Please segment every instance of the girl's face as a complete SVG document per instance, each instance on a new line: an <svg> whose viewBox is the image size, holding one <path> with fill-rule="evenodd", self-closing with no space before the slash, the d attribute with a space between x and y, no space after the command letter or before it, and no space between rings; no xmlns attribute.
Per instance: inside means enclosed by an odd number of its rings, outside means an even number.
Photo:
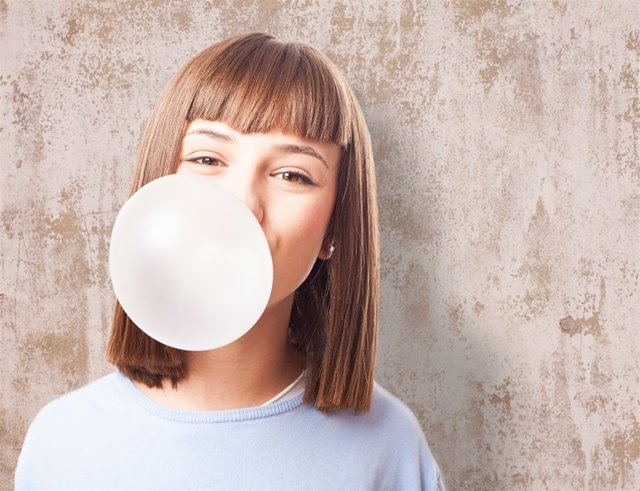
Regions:
<svg viewBox="0 0 640 491"><path fill-rule="evenodd" d="M246 203L261 225L269 244L274 266L274 280L269 305L274 305L290 297L306 278L317 258L326 259L329 254L325 235L335 203L340 152L339 145L274 132L249 134L237 132L224 123L205 120L194 120L188 126L182 143L177 173L207 176L231 191Z"/></svg>

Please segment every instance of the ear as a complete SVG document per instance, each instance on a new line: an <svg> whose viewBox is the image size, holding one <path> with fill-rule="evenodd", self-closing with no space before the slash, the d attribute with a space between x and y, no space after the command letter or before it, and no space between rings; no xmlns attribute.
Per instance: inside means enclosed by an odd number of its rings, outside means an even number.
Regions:
<svg viewBox="0 0 640 491"><path fill-rule="evenodd" d="M319 253L318 258L322 260L326 260L330 259L335 249L335 247L333 244L331 239L327 238L324 239L321 249Z"/></svg>
<svg viewBox="0 0 640 491"><path fill-rule="evenodd" d="M332 217L327 227L323 240L321 249L318 255L318 259L322 260L326 260L330 259L335 249L335 245L336 239L334 231L335 215L335 209L334 209Z"/></svg>

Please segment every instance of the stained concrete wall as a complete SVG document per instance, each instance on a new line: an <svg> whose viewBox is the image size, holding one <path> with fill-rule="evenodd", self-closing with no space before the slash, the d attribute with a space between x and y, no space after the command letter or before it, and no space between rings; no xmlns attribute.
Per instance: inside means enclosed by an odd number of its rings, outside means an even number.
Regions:
<svg viewBox="0 0 640 491"><path fill-rule="evenodd" d="M0 487L10 487L17 454L28 423L45 402L111 370L102 359L113 299L106 268L109 233L117 210L124 201L141 130L155 100L169 76L195 52L227 35L256 30L317 44L343 69L359 96L372 130L379 179L382 241L382 329L378 379L407 402L418 415L451 489L640 489L640 314L639 11L637 2L414 1L142 1L0 0L1 199L0 258L1 375L0 380Z"/></svg>

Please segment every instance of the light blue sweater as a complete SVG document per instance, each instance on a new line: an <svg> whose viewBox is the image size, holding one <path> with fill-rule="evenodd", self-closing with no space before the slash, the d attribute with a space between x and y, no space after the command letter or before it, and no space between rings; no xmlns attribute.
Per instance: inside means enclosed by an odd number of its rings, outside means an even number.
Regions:
<svg viewBox="0 0 640 491"><path fill-rule="evenodd" d="M371 411L356 416L348 410L326 414L303 402L301 395L263 407L214 412L195 412L175 411L156 404L144 395L124 375L113 373L54 401L41 410L29 429L16 470L16 489L345 489L413 489L436 490L443 489L439 472L417 420L400 401L376 384Z"/></svg>

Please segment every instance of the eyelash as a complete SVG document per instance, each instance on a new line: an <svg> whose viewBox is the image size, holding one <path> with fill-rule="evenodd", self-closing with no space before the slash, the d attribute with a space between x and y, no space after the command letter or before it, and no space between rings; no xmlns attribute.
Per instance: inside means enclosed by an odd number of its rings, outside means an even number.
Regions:
<svg viewBox="0 0 640 491"><path fill-rule="evenodd" d="M218 159L210 156L199 156L201 157L196 157L189 159L186 160L193 163L194 163L198 165L209 166L217 166L222 162ZM206 159L211 161L210 163L206 163L202 161Z"/></svg>
<svg viewBox="0 0 640 491"><path fill-rule="evenodd" d="M285 170L276 174L284 177L281 179L287 182L298 183L304 185L313 185L314 183L306 174L292 170ZM219 165L223 162L216 158L209 156L202 156L189 159L186 160L197 165L214 167ZM286 175L290 176L290 179L284 179ZM210 162L205 162L206 160Z"/></svg>
<svg viewBox="0 0 640 491"><path fill-rule="evenodd" d="M304 185L314 185L313 181L306 175L296 171L290 170L286 170L277 174L283 176L283 180L287 182L291 182L296 183L298 182ZM284 179L284 175L288 175L294 178L295 180Z"/></svg>

